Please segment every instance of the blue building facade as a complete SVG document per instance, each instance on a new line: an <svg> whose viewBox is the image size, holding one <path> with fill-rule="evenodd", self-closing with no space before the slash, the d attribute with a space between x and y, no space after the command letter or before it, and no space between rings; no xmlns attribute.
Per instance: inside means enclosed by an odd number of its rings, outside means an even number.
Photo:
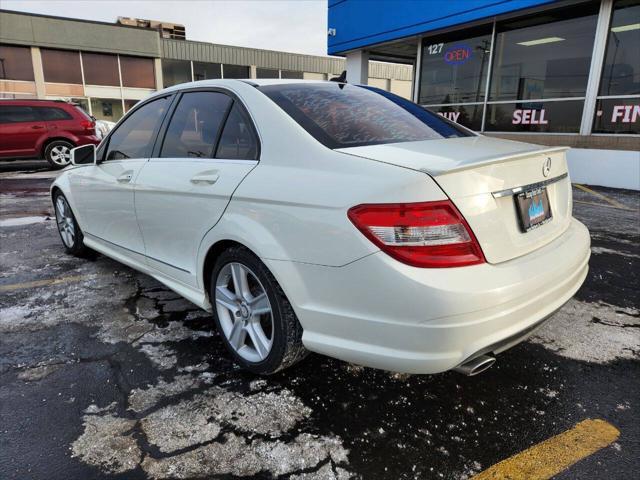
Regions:
<svg viewBox="0 0 640 480"><path fill-rule="evenodd" d="M582 182L640 188L640 17L640 0L328 0L328 54L346 56L348 82L366 84L369 59L413 65L412 97L415 102L454 121L485 134L549 145L566 145L583 149L570 152L573 158L602 157L602 149L618 152L607 156L616 158L604 164L593 161L576 161L574 171L580 181L583 173L593 170ZM619 176L617 180L602 180L602 174ZM611 168L619 159L620 167Z"/></svg>

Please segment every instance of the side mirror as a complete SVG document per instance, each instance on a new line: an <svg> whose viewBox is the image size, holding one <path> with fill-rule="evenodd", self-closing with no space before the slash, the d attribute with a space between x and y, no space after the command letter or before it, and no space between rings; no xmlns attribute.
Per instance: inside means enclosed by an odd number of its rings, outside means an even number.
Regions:
<svg viewBox="0 0 640 480"><path fill-rule="evenodd" d="M76 166L81 165L87 165L96 164L96 146L93 144L89 144L81 146L71 149L71 163Z"/></svg>

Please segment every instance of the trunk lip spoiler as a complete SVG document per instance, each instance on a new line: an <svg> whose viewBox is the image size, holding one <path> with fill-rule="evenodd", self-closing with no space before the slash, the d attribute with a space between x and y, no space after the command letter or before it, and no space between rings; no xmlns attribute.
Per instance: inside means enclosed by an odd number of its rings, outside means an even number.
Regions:
<svg viewBox="0 0 640 480"><path fill-rule="evenodd" d="M428 168L422 168L418 170L431 175L434 177L443 177L449 174L480 167L502 162L508 160L515 160L539 155L564 152L570 149L570 147L564 146L559 147L545 148L523 151L504 155L496 157L488 157L484 159L479 159L474 163L462 165L445 170L441 172L435 172Z"/></svg>
<svg viewBox="0 0 640 480"><path fill-rule="evenodd" d="M568 177L568 172L565 173L550 179L544 181L516 187L494 192L491 193L494 198L499 198L514 195L527 190L533 190L544 187L562 180Z"/></svg>

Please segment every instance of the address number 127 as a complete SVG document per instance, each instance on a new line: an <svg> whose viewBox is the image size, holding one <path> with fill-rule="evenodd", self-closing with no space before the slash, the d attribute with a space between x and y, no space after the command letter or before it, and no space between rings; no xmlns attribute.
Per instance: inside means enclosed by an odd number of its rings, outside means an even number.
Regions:
<svg viewBox="0 0 640 480"><path fill-rule="evenodd" d="M433 44L428 46L427 49L430 55L433 55L441 53L443 48L444 43L439 43L437 44Z"/></svg>

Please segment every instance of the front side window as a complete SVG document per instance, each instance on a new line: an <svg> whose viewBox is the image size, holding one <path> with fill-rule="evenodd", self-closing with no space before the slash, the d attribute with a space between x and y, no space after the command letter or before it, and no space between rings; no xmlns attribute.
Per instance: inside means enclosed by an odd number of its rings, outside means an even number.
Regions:
<svg viewBox="0 0 640 480"><path fill-rule="evenodd" d="M105 160L115 160L131 158L146 158L150 156L157 131L170 103L170 97L162 97L149 102L132 112L130 116L120 125L116 129L109 138Z"/></svg>
<svg viewBox="0 0 640 480"><path fill-rule="evenodd" d="M62 109L53 107L38 107L37 110L39 115L42 120L47 121L66 120L70 120L74 118L67 112Z"/></svg>
<svg viewBox="0 0 640 480"><path fill-rule="evenodd" d="M258 156L258 142L252 126L251 122L243 108L237 102L235 102L230 112L221 135L216 152L216 158L238 160L256 160Z"/></svg>
<svg viewBox="0 0 640 480"><path fill-rule="evenodd" d="M467 32L463 35L431 37L423 41L421 62L419 103L423 105L480 102L484 102L491 44L491 31L489 27L475 32Z"/></svg>
<svg viewBox="0 0 640 480"><path fill-rule="evenodd" d="M0 105L0 123L11 123L30 122L34 122L39 120L34 108L25 106L20 106Z"/></svg>
<svg viewBox="0 0 640 480"><path fill-rule="evenodd" d="M168 126L161 151L160 156L164 158L181 157L212 158L220 127L226 116L232 100L227 95L217 92L188 92L183 94Z"/></svg>
<svg viewBox="0 0 640 480"><path fill-rule="evenodd" d="M333 83L301 84L296 83L265 86L259 88L317 140L329 148L342 148L366 145L394 143L469 136L473 134L435 114L401 97L375 88Z"/></svg>

